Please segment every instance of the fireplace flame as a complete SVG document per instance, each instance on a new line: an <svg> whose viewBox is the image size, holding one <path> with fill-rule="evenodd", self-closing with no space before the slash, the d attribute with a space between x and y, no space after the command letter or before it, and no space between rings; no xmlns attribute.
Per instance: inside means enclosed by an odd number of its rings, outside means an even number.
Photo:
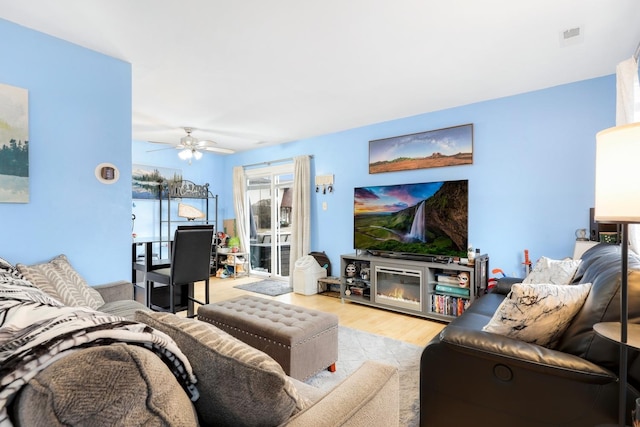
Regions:
<svg viewBox="0 0 640 427"><path fill-rule="evenodd" d="M404 299L404 293L402 288L394 288L392 292L390 292L387 296L395 299L402 300Z"/></svg>

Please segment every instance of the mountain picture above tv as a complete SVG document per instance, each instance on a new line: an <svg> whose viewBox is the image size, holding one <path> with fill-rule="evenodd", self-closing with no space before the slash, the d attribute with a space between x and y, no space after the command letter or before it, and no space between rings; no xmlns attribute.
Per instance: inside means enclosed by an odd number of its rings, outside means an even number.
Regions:
<svg viewBox="0 0 640 427"><path fill-rule="evenodd" d="M468 180L361 187L354 189L354 249L369 251L373 253L402 255L409 254L444 256L466 256L468 241Z"/></svg>

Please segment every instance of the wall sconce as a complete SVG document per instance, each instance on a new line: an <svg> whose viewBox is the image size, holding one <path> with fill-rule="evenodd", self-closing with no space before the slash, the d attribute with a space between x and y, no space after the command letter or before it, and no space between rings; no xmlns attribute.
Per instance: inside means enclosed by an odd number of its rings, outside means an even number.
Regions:
<svg viewBox="0 0 640 427"><path fill-rule="evenodd" d="M334 176L333 174L329 175L318 175L315 177L316 193L320 193L320 187L322 187L322 194L326 194L327 192L331 193L333 192Z"/></svg>

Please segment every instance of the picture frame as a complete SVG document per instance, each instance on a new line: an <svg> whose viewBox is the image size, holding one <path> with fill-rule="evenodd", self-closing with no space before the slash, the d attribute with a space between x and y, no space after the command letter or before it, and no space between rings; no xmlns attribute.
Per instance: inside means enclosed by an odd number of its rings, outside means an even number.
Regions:
<svg viewBox="0 0 640 427"><path fill-rule="evenodd" d="M5 84L0 84L0 122L4 126L0 126L0 203L29 203L29 102L28 90L26 89Z"/></svg>
<svg viewBox="0 0 640 427"><path fill-rule="evenodd" d="M473 164L473 124L465 124L456 126L399 136L369 141L369 173L371 174L429 168L465 165Z"/></svg>
<svg viewBox="0 0 640 427"><path fill-rule="evenodd" d="M158 199L160 195L160 188L164 188L164 191L168 191L168 185L161 186L162 182L168 184L172 182L177 182L182 180L182 170L171 168L133 164L132 173L132 199ZM163 197L167 196L163 192Z"/></svg>

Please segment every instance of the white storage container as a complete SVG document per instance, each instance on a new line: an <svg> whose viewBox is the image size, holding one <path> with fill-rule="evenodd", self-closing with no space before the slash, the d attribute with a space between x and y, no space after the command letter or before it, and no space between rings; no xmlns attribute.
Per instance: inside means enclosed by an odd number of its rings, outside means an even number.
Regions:
<svg viewBox="0 0 640 427"><path fill-rule="evenodd" d="M295 293L306 295L316 294L318 289L317 281L318 279L327 277L327 273L326 269L320 266L314 257L310 255L307 255L302 257L295 262L295 268L293 274L293 289Z"/></svg>

